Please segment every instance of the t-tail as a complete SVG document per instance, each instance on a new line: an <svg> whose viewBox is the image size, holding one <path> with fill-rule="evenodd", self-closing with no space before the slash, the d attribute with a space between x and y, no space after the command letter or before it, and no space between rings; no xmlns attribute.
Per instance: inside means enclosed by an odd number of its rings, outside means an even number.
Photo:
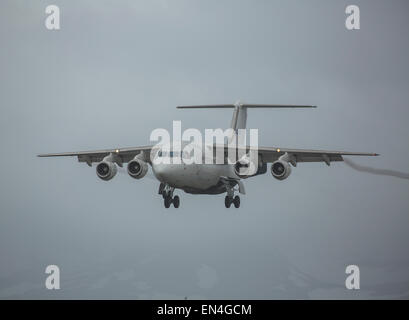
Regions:
<svg viewBox="0 0 409 320"><path fill-rule="evenodd" d="M211 109L230 108L234 109L230 127L235 131L236 133L238 129L245 129L247 120L247 109L256 108L279 108L277 109L286 108L317 108L313 105L285 105L263 104L250 104L237 102L234 104L226 104L204 105L199 105L179 106L176 108L183 109L202 109L206 108Z"/></svg>

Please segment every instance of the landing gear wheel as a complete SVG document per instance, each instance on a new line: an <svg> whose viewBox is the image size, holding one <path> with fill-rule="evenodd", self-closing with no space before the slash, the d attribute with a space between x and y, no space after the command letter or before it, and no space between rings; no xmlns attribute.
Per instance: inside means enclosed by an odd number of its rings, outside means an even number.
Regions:
<svg viewBox="0 0 409 320"><path fill-rule="evenodd" d="M180 200L179 196L175 195L177 196L174 196L173 200L173 204L175 208L178 208L180 204Z"/></svg>
<svg viewBox="0 0 409 320"><path fill-rule="evenodd" d="M225 206L226 208L230 208L232 202L232 198L228 196L225 196Z"/></svg>
<svg viewBox="0 0 409 320"><path fill-rule="evenodd" d="M167 195L164 199L164 204L165 208L169 208L172 202L172 199L168 196Z"/></svg>
<svg viewBox="0 0 409 320"><path fill-rule="evenodd" d="M240 198L239 196L235 196L233 200L233 201L235 208L239 208L240 206Z"/></svg>

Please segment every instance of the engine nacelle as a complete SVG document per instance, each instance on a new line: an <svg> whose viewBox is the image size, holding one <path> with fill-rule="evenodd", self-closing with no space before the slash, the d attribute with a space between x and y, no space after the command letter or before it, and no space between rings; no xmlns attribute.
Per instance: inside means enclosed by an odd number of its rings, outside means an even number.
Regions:
<svg viewBox="0 0 409 320"><path fill-rule="evenodd" d="M276 160L278 161L273 162L271 166L271 172L273 176L274 177L279 180L282 180L287 179L291 172L291 168L288 162L280 160Z"/></svg>
<svg viewBox="0 0 409 320"><path fill-rule="evenodd" d="M110 180L115 176L117 172L117 168L115 164L115 163L108 161L105 160L101 162L96 166L96 170L97 176L103 180L107 181Z"/></svg>
<svg viewBox="0 0 409 320"><path fill-rule="evenodd" d="M247 177L249 175L245 173L248 171L250 164L250 162L248 161L243 160L239 160L235 163L234 168L234 170L236 175L241 178Z"/></svg>
<svg viewBox="0 0 409 320"><path fill-rule="evenodd" d="M253 176L259 173L258 169L259 169L262 164L261 161L259 165L260 166L258 166L252 162L250 157L249 155L245 155L234 164L234 170L236 175L241 178L244 178L248 177Z"/></svg>
<svg viewBox="0 0 409 320"><path fill-rule="evenodd" d="M136 179L140 179L144 177L146 174L148 170L148 164L142 160L137 158L135 158L129 162L127 168L128 174L132 177Z"/></svg>

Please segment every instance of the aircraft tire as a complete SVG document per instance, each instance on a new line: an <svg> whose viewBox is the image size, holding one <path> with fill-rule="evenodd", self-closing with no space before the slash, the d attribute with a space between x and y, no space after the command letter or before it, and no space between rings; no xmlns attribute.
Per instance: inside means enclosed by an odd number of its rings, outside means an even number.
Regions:
<svg viewBox="0 0 409 320"><path fill-rule="evenodd" d="M164 199L164 204L165 208L169 208L172 202L172 199L169 197L167 195Z"/></svg>
<svg viewBox="0 0 409 320"><path fill-rule="evenodd" d="M233 201L235 208L239 208L240 206L240 198L239 196L235 196L233 200Z"/></svg>
<svg viewBox="0 0 409 320"><path fill-rule="evenodd" d="M232 202L232 198L228 197L230 196L225 196L225 206L226 208L230 208Z"/></svg>
<svg viewBox="0 0 409 320"><path fill-rule="evenodd" d="M175 208L179 208L180 203L180 199L179 196L175 195L177 196L174 196L173 200L173 204Z"/></svg>

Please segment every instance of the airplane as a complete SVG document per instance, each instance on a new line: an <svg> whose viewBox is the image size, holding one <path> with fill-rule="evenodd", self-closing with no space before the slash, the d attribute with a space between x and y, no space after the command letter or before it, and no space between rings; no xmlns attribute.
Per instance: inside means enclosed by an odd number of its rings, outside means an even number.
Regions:
<svg viewBox="0 0 409 320"><path fill-rule="evenodd" d="M225 207L229 209L233 203L235 208L240 208L240 197L235 193L245 194L245 188L242 180L266 173L267 169L267 163L271 163L270 171L273 177L281 181L288 178L291 172L291 166L296 167L298 163L309 162L322 162L329 166L332 161L343 161L343 156L378 156L378 153L354 152L301 149L270 147L236 146L236 153L239 148L243 149L244 156L235 162L226 161L222 164L214 163L199 163L193 162L186 164L184 160L180 163L172 163L172 161L156 161L160 160L170 160L174 157L190 157L182 152L172 150L170 144L155 145L87 151L41 154L37 157L51 157L76 156L79 162L85 162L91 167L92 163L96 163L96 173L99 178L106 181L110 180L117 174L117 165L121 167L127 162L127 172L132 178L141 179L147 174L150 165L154 175L160 183L158 192L163 198L165 208L169 208L173 204L174 208L178 208L180 204L180 197L174 194L175 189L180 189L189 194L208 194L213 195L225 193ZM200 105L178 106L177 109L214 109L227 108L234 109L230 127L231 137L236 136L239 129L245 129L247 120L247 110L255 108L317 108L313 105L289 105L249 104L238 102L232 104ZM257 157L256 171L249 174L244 174L242 169L248 168L251 161L250 152L256 153ZM230 146L225 144L221 145L200 145L201 149L212 148L215 152L219 148L223 148L223 154L227 159ZM183 148L187 143L182 143Z"/></svg>

